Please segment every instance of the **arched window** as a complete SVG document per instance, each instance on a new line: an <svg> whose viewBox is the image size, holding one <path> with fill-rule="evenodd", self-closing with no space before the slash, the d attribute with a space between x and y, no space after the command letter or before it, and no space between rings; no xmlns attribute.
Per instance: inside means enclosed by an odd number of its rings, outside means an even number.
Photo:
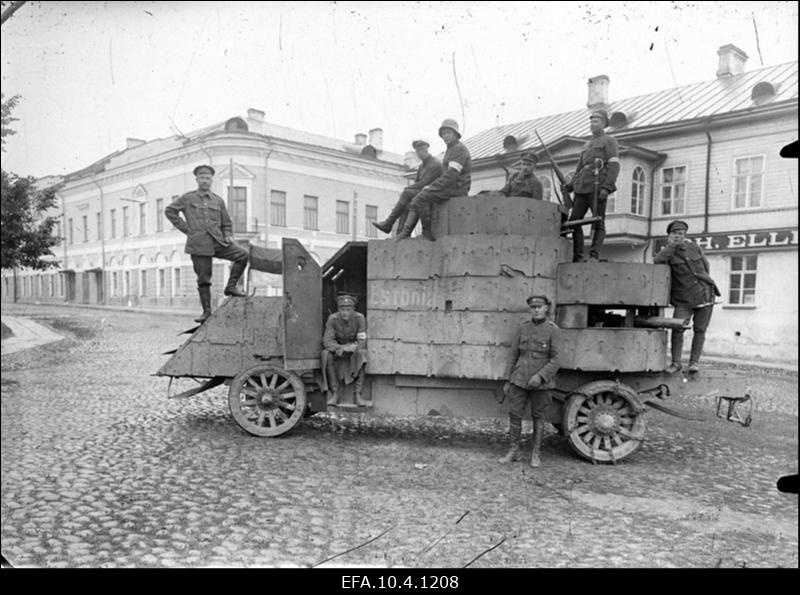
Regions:
<svg viewBox="0 0 800 595"><path fill-rule="evenodd" d="M141 298L147 296L148 290L148 261L146 255L140 255L138 262L139 270L138 290L138 294Z"/></svg>
<svg viewBox="0 0 800 595"><path fill-rule="evenodd" d="M543 186L543 200L548 201L552 200L552 183L549 177L545 176L540 176L539 179Z"/></svg>
<svg viewBox="0 0 800 595"><path fill-rule="evenodd" d="M646 191L646 182L645 173L642 167L637 166L633 171L631 189L631 205L630 209L632 214L644 215L644 206Z"/></svg>
<svg viewBox="0 0 800 595"><path fill-rule="evenodd" d="M172 270L172 297L179 297L183 296L182 262L180 252L174 251L170 259Z"/></svg>
<svg viewBox="0 0 800 595"><path fill-rule="evenodd" d="M156 295L159 297L165 297L167 294L167 261L165 256L160 252L155 256L156 272Z"/></svg>

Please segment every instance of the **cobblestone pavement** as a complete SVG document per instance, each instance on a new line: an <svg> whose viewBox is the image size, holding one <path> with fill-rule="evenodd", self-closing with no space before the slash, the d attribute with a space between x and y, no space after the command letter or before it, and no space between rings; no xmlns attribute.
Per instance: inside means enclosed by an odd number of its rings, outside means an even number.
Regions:
<svg viewBox="0 0 800 595"><path fill-rule="evenodd" d="M748 371L760 408L748 429L716 418L703 424L649 412L647 440L639 452L616 466L592 465L577 458L563 439L550 432L543 442L543 466L535 472L522 463L502 468L495 463L506 447L505 421L434 418L381 418L358 414L320 414L303 421L290 435L274 439L253 438L239 429L227 411L226 386L183 401L166 399L166 379L150 376L165 359L159 354L181 343L176 333L190 326L191 317L142 314L50 306L3 306L3 314L30 317L68 338L2 358L2 552L14 565L55 567L312 566L387 532L371 543L322 565L462 567L502 540L503 544L475 560L471 567L631 567L798 566L798 498L775 491L776 478L797 471L797 376ZM682 396L674 404L712 411L713 396Z"/></svg>

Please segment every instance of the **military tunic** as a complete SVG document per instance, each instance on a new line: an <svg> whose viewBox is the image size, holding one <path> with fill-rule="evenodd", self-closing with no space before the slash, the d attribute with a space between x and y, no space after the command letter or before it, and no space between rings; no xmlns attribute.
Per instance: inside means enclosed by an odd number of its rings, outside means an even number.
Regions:
<svg viewBox="0 0 800 595"><path fill-rule="evenodd" d="M706 277L711 281L709 274L709 264L702 251L694 242L688 241L678 245L666 245L654 258L654 263L661 264L669 264L671 271L670 303L675 307L694 308L714 303L713 282L701 281L695 273L701 277Z"/></svg>
<svg viewBox="0 0 800 595"><path fill-rule="evenodd" d="M559 354L558 349L559 327L551 321L547 320L539 322L528 320L519 327L513 339L511 356L506 367L505 377L510 384L509 399L511 407L510 416L512 420L520 420L524 411L526 402L530 401L531 416L535 418L543 416L552 400L550 389L555 386L555 379L559 366ZM542 380L540 387L533 388L529 384L531 378L538 373Z"/></svg>
<svg viewBox="0 0 800 595"><path fill-rule="evenodd" d="M447 148L442 162L444 173L416 195L410 206L419 212L424 212L429 209L431 204L442 202L452 197L468 195L471 184L471 157L467 148L460 140L456 140Z"/></svg>
<svg viewBox="0 0 800 595"><path fill-rule="evenodd" d="M527 197L537 199L543 199L543 184L533 172L526 174L521 171L512 175L506 184L500 191L502 193L507 196L512 196Z"/></svg>
<svg viewBox="0 0 800 595"><path fill-rule="evenodd" d="M196 255L211 256L215 255L215 242L223 246L228 245L225 236L232 233L233 225L223 199L214 193L209 191L196 190L185 193L165 208L165 216L175 227L188 236L185 248L186 253ZM182 212L185 220L178 215Z"/></svg>
<svg viewBox="0 0 800 595"><path fill-rule="evenodd" d="M599 171L598 190L604 189L610 194L616 191L616 182L619 171L619 153L617 140L604 132L587 140L582 149L572 182L574 193L592 195L594 191L594 161L597 157L602 160L603 164Z"/></svg>
<svg viewBox="0 0 800 595"><path fill-rule="evenodd" d="M338 311L328 316L323 337L323 348L331 353L332 363L335 375L331 382L341 381L348 384L355 380L363 379L362 371L367 362L366 339L366 320L363 314L354 311L348 320L345 320ZM353 344L358 343L358 349L352 353L344 353L340 356L335 354L335 350L339 347Z"/></svg>

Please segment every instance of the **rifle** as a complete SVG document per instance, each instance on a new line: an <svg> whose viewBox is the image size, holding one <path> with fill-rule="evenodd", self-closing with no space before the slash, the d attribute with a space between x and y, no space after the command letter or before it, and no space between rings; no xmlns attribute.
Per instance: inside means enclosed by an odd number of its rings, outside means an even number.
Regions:
<svg viewBox="0 0 800 595"><path fill-rule="evenodd" d="M567 209L571 209L573 206L573 202L569 192L566 188L568 182L566 177L562 170L558 166L538 133L538 131L534 130L535 133L540 142L560 183L563 196L564 205Z"/></svg>

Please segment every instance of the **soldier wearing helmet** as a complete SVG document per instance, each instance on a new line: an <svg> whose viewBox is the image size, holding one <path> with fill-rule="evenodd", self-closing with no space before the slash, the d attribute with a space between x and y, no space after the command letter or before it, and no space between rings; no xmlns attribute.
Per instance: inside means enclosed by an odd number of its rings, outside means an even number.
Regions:
<svg viewBox="0 0 800 595"><path fill-rule="evenodd" d="M211 299L212 257L233 261L228 282L224 290L224 295L239 297L246 295L236 286L247 265L248 259L248 251L233 240L233 225L223 199L210 190L215 171L210 165L198 165L193 171L199 189L184 194L166 207L164 213L167 219L179 230L188 236L184 251L190 255L197 278L198 291L203 312L195 321L203 322L211 315ZM185 218L179 217L181 212Z"/></svg>
<svg viewBox="0 0 800 595"><path fill-rule="evenodd" d="M515 196L532 198L537 199L543 199L543 184L534 173L534 169L538 159L534 153L525 153L521 155L520 164L520 170L513 174L500 192L507 196Z"/></svg>
<svg viewBox="0 0 800 595"><path fill-rule="evenodd" d="M431 206L445 201L453 197L468 195L471 183L471 157L467 148L460 140L461 136L457 122L452 119L445 119L439 129L439 136L443 139L447 146L443 161L444 173L423 189L412 199L405 225L397 237L398 241L409 238L418 221L422 221L422 238L428 240L434 240L431 230Z"/></svg>
<svg viewBox="0 0 800 595"><path fill-rule="evenodd" d="M337 405L339 398L339 382L346 384L354 383L354 393L355 401L358 406L368 406L370 403L362 399L362 391L367 361L366 340L366 320L364 315L355 311L356 299L350 295L340 295L337 299L337 312L331 314L326 322L323 338L323 351L322 355L323 373L327 373L328 405Z"/></svg>
<svg viewBox="0 0 800 595"><path fill-rule="evenodd" d="M442 164L438 159L429 153L429 144L426 140L419 139L412 141L412 146L420 162L416 175L415 182L407 186L402 192L398 200L387 219L380 222L372 222L373 226L385 233L391 233L394 223L399 219L399 229L403 228L409 205L413 198L425 187L429 185L443 173Z"/></svg>
<svg viewBox="0 0 800 595"><path fill-rule="evenodd" d="M550 389L555 386L555 377L559 367L559 353L558 349L559 327L548 319L550 300L547 296L535 295L526 300L531 312L531 319L523 323L518 329L513 339L511 356L507 364L504 375L506 380L503 390L510 402L509 423L509 431L512 444L507 454L498 461L503 464L518 460L521 448L521 425L525 407L529 403L533 424L532 450L530 461L530 467L539 467L541 442L543 435L545 413L552 400Z"/></svg>

